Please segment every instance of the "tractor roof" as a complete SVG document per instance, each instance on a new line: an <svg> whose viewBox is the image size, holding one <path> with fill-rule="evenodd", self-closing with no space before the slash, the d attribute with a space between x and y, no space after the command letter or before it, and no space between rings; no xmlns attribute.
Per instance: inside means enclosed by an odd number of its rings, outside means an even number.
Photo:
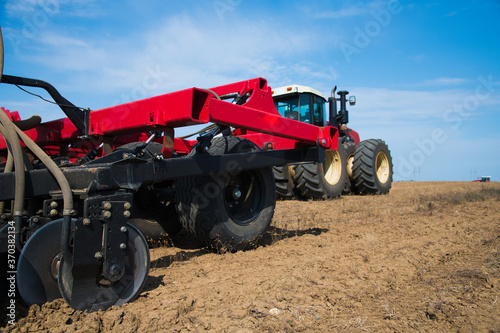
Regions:
<svg viewBox="0 0 500 333"><path fill-rule="evenodd" d="M289 85L287 86L280 87L272 90L273 96L273 97L297 93L311 93L326 99L324 95L320 92L312 88L306 86L296 85Z"/></svg>

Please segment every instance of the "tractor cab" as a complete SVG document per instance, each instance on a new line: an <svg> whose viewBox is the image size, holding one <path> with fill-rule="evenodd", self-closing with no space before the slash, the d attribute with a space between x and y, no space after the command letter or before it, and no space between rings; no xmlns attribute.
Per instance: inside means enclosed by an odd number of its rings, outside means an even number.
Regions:
<svg viewBox="0 0 500 333"><path fill-rule="evenodd" d="M298 85L291 85L274 89L272 94L275 105L279 113L284 117L321 127L328 125L341 128L348 123L348 112L346 108L347 100L350 105L355 105L356 101L355 96L350 96L348 101L346 95L350 92L346 91L338 91L339 98L335 98L336 86L332 90L331 96L328 100L329 105L328 120L325 116L325 108L326 98L321 92L309 87ZM340 102L340 110L337 112L337 101Z"/></svg>
<svg viewBox="0 0 500 333"><path fill-rule="evenodd" d="M323 94L313 88L297 85L290 85L292 86L281 87L273 90L273 98L276 108L283 117L322 127L325 126L325 105L326 99Z"/></svg>

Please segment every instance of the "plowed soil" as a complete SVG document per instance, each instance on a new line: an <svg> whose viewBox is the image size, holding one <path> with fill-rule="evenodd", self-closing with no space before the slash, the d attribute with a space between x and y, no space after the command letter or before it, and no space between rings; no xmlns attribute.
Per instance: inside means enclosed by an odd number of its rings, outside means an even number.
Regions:
<svg viewBox="0 0 500 333"><path fill-rule="evenodd" d="M17 323L11 326L2 318L0 332L200 332L204 331L223 332L394 332L418 331L429 332L500 332L500 183L428 182L394 183L390 194L381 196L347 196L331 201L278 201L272 227L254 249L234 253L216 254L197 247L181 235L172 240L162 240L157 248L151 249L151 270L145 289L134 302L104 311L89 313L72 310L61 300L28 308L18 305Z"/></svg>

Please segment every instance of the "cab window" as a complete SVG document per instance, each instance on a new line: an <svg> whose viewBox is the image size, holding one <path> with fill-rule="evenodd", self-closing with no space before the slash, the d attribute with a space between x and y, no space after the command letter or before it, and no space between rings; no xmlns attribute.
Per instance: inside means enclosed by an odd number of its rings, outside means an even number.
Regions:
<svg viewBox="0 0 500 333"><path fill-rule="evenodd" d="M313 124L317 126L324 126L324 112L325 100L319 96L313 95L312 94L313 115Z"/></svg>
<svg viewBox="0 0 500 333"><path fill-rule="evenodd" d="M278 111L283 117L295 120L299 120L299 100L298 96L287 96L289 97L284 97L279 100L275 100L275 105Z"/></svg>
<svg viewBox="0 0 500 333"><path fill-rule="evenodd" d="M306 123L310 123L311 121L310 106L310 94L301 94L300 97L300 103L299 107L300 111L300 121Z"/></svg>

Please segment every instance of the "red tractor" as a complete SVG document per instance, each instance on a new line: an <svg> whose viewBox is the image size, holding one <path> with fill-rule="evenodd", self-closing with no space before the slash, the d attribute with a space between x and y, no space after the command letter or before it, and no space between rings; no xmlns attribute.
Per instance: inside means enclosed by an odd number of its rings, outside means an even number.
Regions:
<svg viewBox="0 0 500 333"><path fill-rule="evenodd" d="M337 127L339 135L339 147L335 150L326 150L326 159L324 163L300 164L274 167L273 169L277 182L276 186L278 195L284 197L293 197L329 199L339 197L342 193L373 194L384 194L389 192L392 184L392 159L388 148L384 141L377 139L372 139L360 142L359 134L346 126L349 120L346 104L348 99L350 105L355 105L356 101L354 95L347 99L348 91L338 91L339 98L335 97L336 86L332 91L329 101L329 119L325 119L325 107L326 99L320 92L312 88L296 85L292 85L279 88L273 90L273 98L277 109L283 117L293 119L320 127L327 125ZM337 103L340 103L340 109L337 113L338 107Z"/></svg>
<svg viewBox="0 0 500 333"><path fill-rule="evenodd" d="M472 181L474 182L489 182L487 183L491 182L491 176L483 176L475 180Z"/></svg>

